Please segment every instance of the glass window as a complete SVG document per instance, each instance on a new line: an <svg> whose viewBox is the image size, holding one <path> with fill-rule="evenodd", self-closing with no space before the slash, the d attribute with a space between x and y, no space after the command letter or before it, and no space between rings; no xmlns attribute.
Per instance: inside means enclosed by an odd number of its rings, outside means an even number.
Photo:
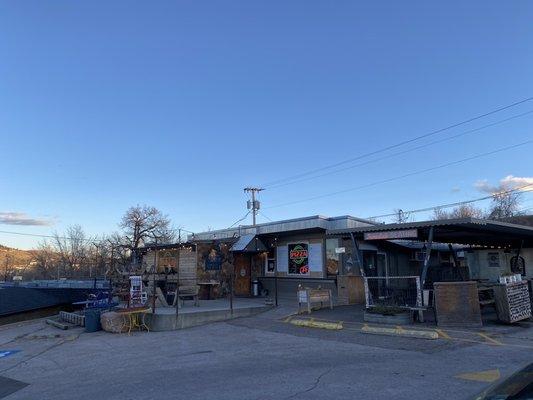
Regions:
<svg viewBox="0 0 533 400"><path fill-rule="evenodd" d="M326 239L326 259L327 275L337 275L339 272L339 256L335 249L339 247L339 239Z"/></svg>

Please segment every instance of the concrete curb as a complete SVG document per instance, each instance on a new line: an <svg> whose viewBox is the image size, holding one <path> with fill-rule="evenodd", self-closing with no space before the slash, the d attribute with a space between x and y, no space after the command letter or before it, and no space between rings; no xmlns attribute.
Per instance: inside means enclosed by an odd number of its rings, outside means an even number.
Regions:
<svg viewBox="0 0 533 400"><path fill-rule="evenodd" d="M439 338L437 331L427 330L420 330L404 329L400 327L393 328L389 328L375 327L364 326L361 330L362 333L371 334L381 335L396 336L416 338L434 340Z"/></svg>
<svg viewBox="0 0 533 400"><path fill-rule="evenodd" d="M324 329L335 330L339 330L343 329L342 321L336 322L338 323L316 321L313 319L291 319L289 322L295 326L315 328Z"/></svg>

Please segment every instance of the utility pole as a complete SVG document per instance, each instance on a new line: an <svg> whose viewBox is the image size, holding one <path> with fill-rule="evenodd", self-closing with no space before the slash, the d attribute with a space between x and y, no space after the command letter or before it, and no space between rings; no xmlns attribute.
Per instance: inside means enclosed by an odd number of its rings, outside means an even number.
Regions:
<svg viewBox="0 0 533 400"><path fill-rule="evenodd" d="M256 224L256 217L257 213L260 208L260 202L256 200L256 193L257 193L264 190L263 188L253 187L248 187L244 188L244 193L251 193L252 200L251 201L249 200L247 204L247 208L252 210L253 226L257 225Z"/></svg>

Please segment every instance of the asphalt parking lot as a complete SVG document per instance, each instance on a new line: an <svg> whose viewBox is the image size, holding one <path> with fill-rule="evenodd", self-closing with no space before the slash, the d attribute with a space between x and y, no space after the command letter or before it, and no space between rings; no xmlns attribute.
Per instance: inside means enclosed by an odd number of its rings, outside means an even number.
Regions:
<svg viewBox="0 0 533 400"><path fill-rule="evenodd" d="M178 331L153 333L137 332L132 334L86 333L79 330L58 331L45 325L42 320L0 327L0 351L17 351L0 358L0 375L4 388L13 387L13 394L0 394L7 399L154 399L159 398L216 399L355 399L469 399L492 383L506 376L533 360L533 324L529 322L514 326L492 326L479 330L441 330L438 340L431 340L363 334L361 330L362 325L350 320L350 308L339 307L331 312L325 310L313 313L310 317L322 320L343 321L343 330L326 330L295 326L290 323L294 309L281 307L253 317L237 319Z"/></svg>

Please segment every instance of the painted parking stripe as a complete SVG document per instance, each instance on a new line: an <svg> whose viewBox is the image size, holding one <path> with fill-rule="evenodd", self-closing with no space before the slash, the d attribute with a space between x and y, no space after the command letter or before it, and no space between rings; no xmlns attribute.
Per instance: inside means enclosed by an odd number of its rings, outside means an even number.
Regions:
<svg viewBox="0 0 533 400"><path fill-rule="evenodd" d="M477 334L488 342L494 345L498 345L499 346L503 345L503 343L497 340L492 338L485 334L480 332L477 332Z"/></svg>
<svg viewBox="0 0 533 400"><path fill-rule="evenodd" d="M492 370L479 371L473 372L463 373L455 376L455 378L480 382L485 382L490 383L495 381L499 379L501 375L499 369L494 369Z"/></svg>
<svg viewBox="0 0 533 400"><path fill-rule="evenodd" d="M440 329L436 329L437 334L438 332L439 338L447 339L448 340L452 340L452 338L444 331Z"/></svg>
<svg viewBox="0 0 533 400"><path fill-rule="evenodd" d="M443 339L453 341L469 343L482 344L492 346L504 346L528 349L533 349L532 345L508 342L509 341L502 342L480 332L454 329L447 329L445 331L441 329L432 329L424 327L419 327L420 330L436 331L439 335L439 339ZM362 328L369 327L368 323L351 321L343 321L344 330L360 333ZM317 321L332 322L338 322L329 319L313 317L313 319ZM303 315L298 318L307 319L311 318ZM464 335L468 337L459 337ZM512 340L512 337L507 338ZM279 322L286 322L282 320Z"/></svg>

